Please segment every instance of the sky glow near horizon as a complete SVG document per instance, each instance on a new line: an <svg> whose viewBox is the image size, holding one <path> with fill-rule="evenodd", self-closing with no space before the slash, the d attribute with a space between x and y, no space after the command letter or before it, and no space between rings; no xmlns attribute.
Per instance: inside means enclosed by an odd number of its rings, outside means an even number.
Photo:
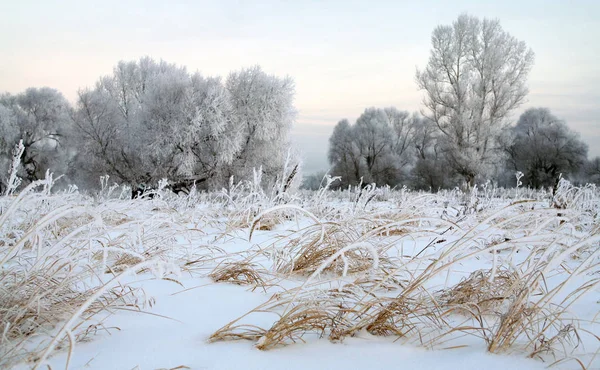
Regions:
<svg viewBox="0 0 600 370"><path fill-rule="evenodd" d="M464 12L478 17L498 18L505 30L532 48L536 55L535 64L529 76L529 93L526 103L515 112L515 118L528 107L545 106L579 132L589 147L590 157L600 155L600 44L600 1L469 1L388 1L366 2L342 1L214 1L125 1L54 1L0 0L0 92L18 93L29 87L49 86L60 91L73 103L79 88L92 87L100 76L109 74L119 60L134 60L146 55L184 66L190 71L199 71L204 75L226 77L230 71L258 64L268 73L292 76L296 84L297 122L293 130L293 138L305 156L305 173L327 169L327 153L328 139L335 124L345 117L352 122L368 107L394 106L401 110L416 111L421 109L422 94L417 89L414 79L416 68L425 68L429 55L431 34L436 25L449 24Z"/></svg>

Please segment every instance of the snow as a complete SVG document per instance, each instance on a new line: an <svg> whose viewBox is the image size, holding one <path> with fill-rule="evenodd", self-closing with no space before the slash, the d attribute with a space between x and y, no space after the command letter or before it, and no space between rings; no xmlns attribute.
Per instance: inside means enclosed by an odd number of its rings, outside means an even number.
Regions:
<svg viewBox="0 0 600 370"><path fill-rule="evenodd" d="M140 284L148 294L157 299L151 313L168 316L174 320L130 312L119 312L105 321L105 327L119 327L121 331L112 331L111 335L100 333L90 342L77 345L70 369L156 369L186 366L192 369L422 369L508 369L541 369L545 367L543 363L517 356L494 355L486 353L484 348L467 348L431 351L368 335L357 338L348 338L342 343L331 343L325 339L311 338L304 342L269 351L258 351L250 342L231 342L207 343L207 338L223 324L243 314L266 300L267 296L260 292L251 293L242 287L225 284L210 284L209 279L189 279L182 281L185 286L208 285L176 295L182 288L167 281L153 280ZM55 369L63 367L67 357L64 352L51 358L49 364Z"/></svg>

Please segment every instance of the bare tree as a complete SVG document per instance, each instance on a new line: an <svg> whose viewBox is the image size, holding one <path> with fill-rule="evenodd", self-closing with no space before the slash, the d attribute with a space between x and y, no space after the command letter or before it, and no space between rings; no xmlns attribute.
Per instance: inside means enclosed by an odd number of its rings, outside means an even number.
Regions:
<svg viewBox="0 0 600 370"><path fill-rule="evenodd" d="M79 184L84 183L87 188L98 182L98 177L107 174L116 177L122 181L134 183L133 176L123 164L121 148L122 134L125 128L117 104L111 97L103 91L99 83L94 90L87 89L79 90L75 108L72 114L74 129L72 135L72 141L79 155L75 157L72 167L74 171L73 176Z"/></svg>
<svg viewBox="0 0 600 370"><path fill-rule="evenodd" d="M190 76L185 68L161 61L157 62L147 57L133 62L119 62L111 75L101 78L93 90L80 90L73 119L81 153L87 154L86 162L78 164L81 171L87 171L92 178L106 173L130 184L153 183L165 177L172 181L197 170L197 161L190 160L191 154L190 141L200 145L205 142L197 133L207 131L202 126L207 123L197 118L202 110L198 89L203 88L201 76Z"/></svg>
<svg viewBox="0 0 600 370"><path fill-rule="evenodd" d="M439 144L448 162L472 186L476 176L488 174L498 161L501 152L496 140L501 131L507 127L509 114L522 103L527 93L526 80L534 59L533 53L523 42L516 39L503 30L498 20L479 19L463 14L450 26L439 26L433 31L431 55L427 67L422 71L417 71L416 78L419 88L425 91L423 114L435 123L441 134Z"/></svg>

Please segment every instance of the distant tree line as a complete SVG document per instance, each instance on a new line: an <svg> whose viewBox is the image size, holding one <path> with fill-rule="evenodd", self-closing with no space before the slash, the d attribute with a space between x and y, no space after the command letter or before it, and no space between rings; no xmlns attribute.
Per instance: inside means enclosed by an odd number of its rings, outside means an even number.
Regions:
<svg viewBox="0 0 600 370"><path fill-rule="evenodd" d="M451 26L438 26L433 32L431 54L426 68L416 72L417 85L424 93L421 114L389 108L367 108L354 124L342 119L335 127L329 141L330 175L341 176L338 187L368 183L393 186L407 185L420 189L435 190L462 185L471 186L491 179L502 186L515 186L515 172L520 171L525 174L521 181L524 185L537 188L555 185L561 174L578 182L600 182L600 158L587 159L587 145L563 121L556 117L546 108L532 108L523 113L515 125L511 125L510 116L523 102L528 92L526 81L534 59L533 53L527 46L504 31L497 20L480 19L462 14ZM317 183L316 179L308 179L304 186Z"/></svg>
<svg viewBox="0 0 600 370"><path fill-rule="evenodd" d="M96 186L101 175L110 175L115 181L135 186L141 183L155 184L164 177L173 182L194 183L204 188L219 188L227 184L232 175L237 181L249 178L254 169L262 168L263 178L272 182L280 173L289 151L289 133L296 114L293 103L294 85L292 79L273 76L255 67L231 73L225 81L215 77L205 77L197 73L191 74L183 67L145 57L137 61L119 62L111 75L100 78L94 87L80 89L74 107L58 91L48 88L30 88L18 95L5 94L0 96L0 170L6 176L0 176L4 188L13 148L22 139L25 147L20 175L26 183L42 178L47 170L66 175L67 180L88 187Z"/></svg>
<svg viewBox="0 0 600 370"><path fill-rule="evenodd" d="M342 177L335 185L339 188L375 182L379 185L402 186L435 191L467 184L465 178L455 166L454 157L449 157L441 136L434 123L416 113L411 114L391 108L368 108L352 125L345 119L336 125L330 138L329 159L331 164L330 175ZM525 186L537 188L554 186L561 175L577 183L595 183L600 185L600 157L587 159L588 148L577 133L570 129L565 122L556 117L546 108L530 108L523 113L515 126L507 127L498 138L497 157L486 173L477 175L473 180L482 183L488 180L494 181L500 186L511 187L516 185L515 173L520 170L524 175L521 181ZM304 188L318 188L325 172L306 177ZM407 118L401 126L387 117L385 111L396 112Z"/></svg>

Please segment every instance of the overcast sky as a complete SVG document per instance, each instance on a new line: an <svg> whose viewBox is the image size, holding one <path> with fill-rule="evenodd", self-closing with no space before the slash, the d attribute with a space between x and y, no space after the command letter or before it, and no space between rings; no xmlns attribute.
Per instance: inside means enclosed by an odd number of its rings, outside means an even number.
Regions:
<svg viewBox="0 0 600 370"><path fill-rule="evenodd" d="M293 137L305 154L305 173L327 168L326 154L329 136L335 124L343 117L354 121L365 108L391 106L410 111L419 111L422 97L414 81L415 70L426 65L429 53L431 32L439 24L449 24L463 12L480 17L499 18L504 29L530 46L537 56L529 81L530 93L526 103L517 113L531 106L546 106L581 134L590 147L590 156L600 156L600 1L526 0L482 1L292 1L55 1L0 0L0 92L17 93L31 86L57 88L72 102L78 88L93 85L100 76L108 74L119 60L133 60L145 55L186 66L192 72L198 70L205 75L226 75L231 71L259 63L267 73L290 75L296 82L296 104L299 114Z"/></svg>

